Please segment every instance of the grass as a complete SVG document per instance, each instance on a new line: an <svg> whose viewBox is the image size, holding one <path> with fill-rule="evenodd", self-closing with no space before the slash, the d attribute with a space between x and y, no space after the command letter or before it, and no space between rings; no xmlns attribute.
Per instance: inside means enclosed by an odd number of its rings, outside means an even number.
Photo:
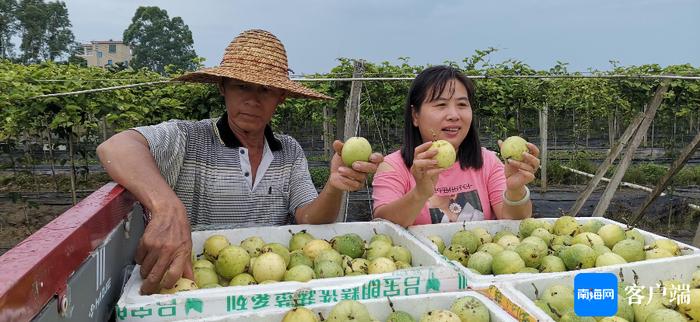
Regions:
<svg viewBox="0 0 700 322"><path fill-rule="evenodd" d="M563 168L562 166L593 174L597 171L597 166L589 160L577 159L570 161L562 161L552 160L548 165L548 184L554 184L575 185L586 184L591 178L575 174ZM623 181L643 185L656 185L663 176L668 172L669 168L666 166L650 163L634 164L628 168L623 178ZM682 186L698 185L700 182L700 166L696 165L687 165L673 177L673 185ZM604 176L610 179L617 167L611 167ZM536 181L539 182L539 173Z"/></svg>

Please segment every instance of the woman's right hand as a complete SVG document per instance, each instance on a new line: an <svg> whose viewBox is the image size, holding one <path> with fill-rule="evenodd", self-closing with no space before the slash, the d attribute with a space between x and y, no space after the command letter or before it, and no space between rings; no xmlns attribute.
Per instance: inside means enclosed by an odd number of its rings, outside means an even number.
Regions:
<svg viewBox="0 0 700 322"><path fill-rule="evenodd" d="M433 143L431 140L422 144L415 148L413 164L411 168L411 172L416 181L415 193L421 198L428 199L433 195L435 187L437 183L439 175L444 169L438 167L437 162L434 158L438 152L436 149L430 149Z"/></svg>

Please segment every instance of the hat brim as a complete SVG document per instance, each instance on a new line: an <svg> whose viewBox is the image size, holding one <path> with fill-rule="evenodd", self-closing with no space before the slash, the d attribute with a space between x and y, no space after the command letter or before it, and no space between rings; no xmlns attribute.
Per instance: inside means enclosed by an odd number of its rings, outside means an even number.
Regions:
<svg viewBox="0 0 700 322"><path fill-rule="evenodd" d="M212 68L207 68L185 74L175 78L171 81L193 82L200 83L211 83L216 84L220 82L222 78L230 78L239 80L250 83L278 88L284 90L288 93L288 97L296 98L319 99L331 100L333 98L315 91L289 79L283 79L275 78L262 74L258 74L252 75L248 73L223 67L214 67Z"/></svg>

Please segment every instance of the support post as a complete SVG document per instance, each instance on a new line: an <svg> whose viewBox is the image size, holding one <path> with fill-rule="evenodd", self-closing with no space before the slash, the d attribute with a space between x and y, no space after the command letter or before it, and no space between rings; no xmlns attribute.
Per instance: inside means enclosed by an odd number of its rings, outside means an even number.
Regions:
<svg viewBox="0 0 700 322"><path fill-rule="evenodd" d="M323 152L324 158L330 160L329 158L333 155L332 150L333 135L331 133L330 115L329 114L328 108L324 103L323 108L323 131L322 135L323 143Z"/></svg>
<svg viewBox="0 0 700 322"><path fill-rule="evenodd" d="M624 174L631 163L634 153L646 135L646 133L655 115L658 108L661 104L664 95L667 91L671 80L664 79L659 85L645 112L645 116L640 125L617 168L598 204L595 208L592 216L598 217L602 217L607 210L616 190L620 183Z"/></svg>
<svg viewBox="0 0 700 322"><path fill-rule="evenodd" d="M635 212L631 225L634 225L642 216L644 212L653 201L667 188L671 178L681 169L694 153L700 145L700 130L693 139L683 150L678 158L671 165L669 170L660 180L660 181L643 203ZM697 233L694 239L698 238Z"/></svg>
<svg viewBox="0 0 700 322"><path fill-rule="evenodd" d="M644 113L640 112L633 120L627 128L619 140L611 149L608 155L601 165L598 168L593 178L588 183L583 193L581 193L572 207L569 211L570 216L576 216L579 212L605 174L619 155L622 150L627 144L629 140L636 132L640 124L644 118Z"/></svg>
<svg viewBox="0 0 700 322"><path fill-rule="evenodd" d="M548 118L548 107L546 103L539 112L540 138L540 180L541 184L542 192L547 192L547 176L548 154L548 148L547 144L548 134L547 122Z"/></svg>
<svg viewBox="0 0 700 322"><path fill-rule="evenodd" d="M343 131L343 142L344 142L351 137L356 136L360 117L360 99L362 88L362 81L352 81L351 86L350 93L345 110L344 126ZM349 192L343 192L340 210L337 217L336 222L342 222L346 221L347 208L349 197ZM364 73L364 61L360 60L355 60L354 65L353 78L361 78Z"/></svg>

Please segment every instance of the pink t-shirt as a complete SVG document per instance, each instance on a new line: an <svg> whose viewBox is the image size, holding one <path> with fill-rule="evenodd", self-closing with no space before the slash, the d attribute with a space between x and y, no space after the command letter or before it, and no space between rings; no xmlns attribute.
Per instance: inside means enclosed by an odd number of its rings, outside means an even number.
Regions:
<svg viewBox="0 0 700 322"><path fill-rule="evenodd" d="M459 162L455 162L451 167L440 174L433 196L428 200L412 225L417 225L456 221L470 221L495 219L491 205L502 203L502 195L506 184L503 164L494 152L482 148L483 167L477 170L470 168L463 171L460 167ZM386 156L384 160L395 170L375 174L373 181L373 191L374 209L392 202L402 197L415 187L416 183L414 178L404 163L400 150Z"/></svg>

